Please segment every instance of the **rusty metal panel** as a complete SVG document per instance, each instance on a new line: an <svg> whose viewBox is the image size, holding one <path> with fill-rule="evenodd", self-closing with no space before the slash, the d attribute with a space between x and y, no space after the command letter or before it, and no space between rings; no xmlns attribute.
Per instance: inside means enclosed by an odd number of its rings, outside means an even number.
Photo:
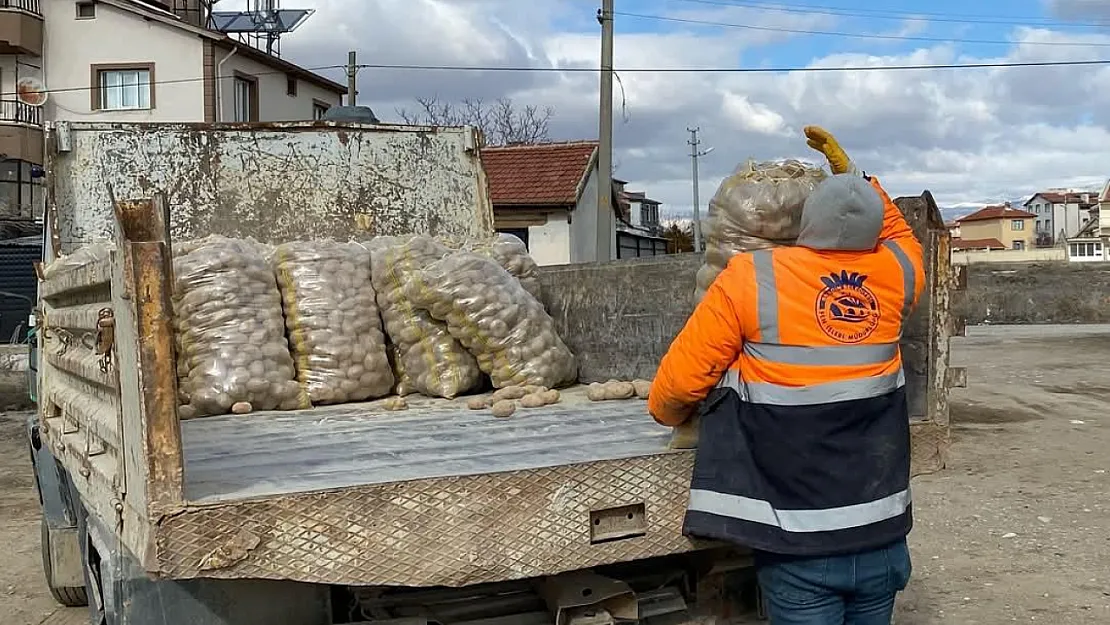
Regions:
<svg viewBox="0 0 1110 625"><path fill-rule="evenodd" d="M536 577L601 565L685 552L704 546L681 535L693 452L672 452L641 457L510 472L398 482L189 507L165 519L157 529L157 555L160 575L175 579L200 577L288 579L307 582L362 585L453 586ZM591 510L643 504L646 522L642 536L591 544Z"/></svg>
<svg viewBox="0 0 1110 625"><path fill-rule="evenodd" d="M346 239L412 232L473 237L493 232L493 215L474 129L307 122L252 124L60 123L50 131L51 216L62 254L96 238L112 238L114 225L110 198L149 198L163 191L170 206L170 236L177 241L213 233L254 238L267 242L311 238Z"/></svg>

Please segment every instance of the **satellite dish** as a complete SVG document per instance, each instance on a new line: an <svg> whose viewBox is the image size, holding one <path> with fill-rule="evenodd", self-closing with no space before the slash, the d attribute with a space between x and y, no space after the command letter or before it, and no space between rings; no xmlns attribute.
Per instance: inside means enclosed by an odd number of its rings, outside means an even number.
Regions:
<svg viewBox="0 0 1110 625"><path fill-rule="evenodd" d="M38 107L44 105L48 98L48 94L44 85L41 80L33 77L25 77L18 80L16 84L16 94L18 101L28 105Z"/></svg>

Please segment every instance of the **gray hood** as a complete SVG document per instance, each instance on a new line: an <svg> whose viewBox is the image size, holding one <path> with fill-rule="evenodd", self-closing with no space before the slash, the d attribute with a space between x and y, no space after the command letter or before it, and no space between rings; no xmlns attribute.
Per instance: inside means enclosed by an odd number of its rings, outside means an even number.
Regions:
<svg viewBox="0 0 1110 625"><path fill-rule="evenodd" d="M884 212L884 201L867 180L855 174L838 174L826 179L818 185L804 202L797 245L818 250L863 251L872 250L877 246L883 222Z"/></svg>

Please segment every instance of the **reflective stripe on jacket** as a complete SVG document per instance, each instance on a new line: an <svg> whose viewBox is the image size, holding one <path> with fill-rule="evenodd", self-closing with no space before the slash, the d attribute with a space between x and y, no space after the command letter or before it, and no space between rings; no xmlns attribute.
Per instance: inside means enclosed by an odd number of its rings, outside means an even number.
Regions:
<svg viewBox="0 0 1110 625"><path fill-rule="evenodd" d="M878 547L906 535L912 523L909 487L909 419L899 343L906 320L925 286L922 248L899 211L875 179L870 181L885 203L880 244L871 252L821 251L795 246L737 255L715 281L660 364L649 400L649 411L663 425L682 424L703 398L701 428L685 528L690 535L731 541L775 554L827 555Z"/></svg>

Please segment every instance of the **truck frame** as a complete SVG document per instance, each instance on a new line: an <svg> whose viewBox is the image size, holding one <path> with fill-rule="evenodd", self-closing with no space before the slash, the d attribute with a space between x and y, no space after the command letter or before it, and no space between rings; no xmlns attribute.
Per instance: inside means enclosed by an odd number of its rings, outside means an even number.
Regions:
<svg viewBox="0 0 1110 625"><path fill-rule="evenodd" d="M44 515L44 563L54 596L68 605L90 604L91 623L138 624L171 612L180 625L383 623L403 613L421 623L495 622L506 615L489 606L518 591L530 597L508 622L543 622L545 605L562 623L627 612L616 600L633 596L643 623L651 605L685 603L724 617L757 604L729 580L752 580L744 550L685 538L681 528L694 452L667 450L668 430L652 422L642 401L588 403L580 386L566 391L563 403L505 421L467 411L464 402L412 398L406 413L387 413L377 402L179 421L172 318L172 241L215 233L277 241L311 237L355 238L409 232L474 236L491 234L493 219L474 130L316 122L277 124L61 124L48 131L48 261L96 238L112 237L115 249L99 258L47 277L40 272L38 412L28 431ZM544 268L545 305L581 364L579 383L653 376L656 364L689 314L697 254ZM962 274L949 261L947 231L929 193L897 201L927 250L928 287L902 342L912 415L914 474L942 469L948 442L948 387L962 384L963 372L948 366L948 339L963 329L950 312L951 293L962 285ZM479 618L450 620L430 609L372 610L396 592L424 605L459 592L486 597ZM681 592L665 601L643 580L662 571ZM586 602L567 587L602 590ZM589 605L593 615L562 613Z"/></svg>

